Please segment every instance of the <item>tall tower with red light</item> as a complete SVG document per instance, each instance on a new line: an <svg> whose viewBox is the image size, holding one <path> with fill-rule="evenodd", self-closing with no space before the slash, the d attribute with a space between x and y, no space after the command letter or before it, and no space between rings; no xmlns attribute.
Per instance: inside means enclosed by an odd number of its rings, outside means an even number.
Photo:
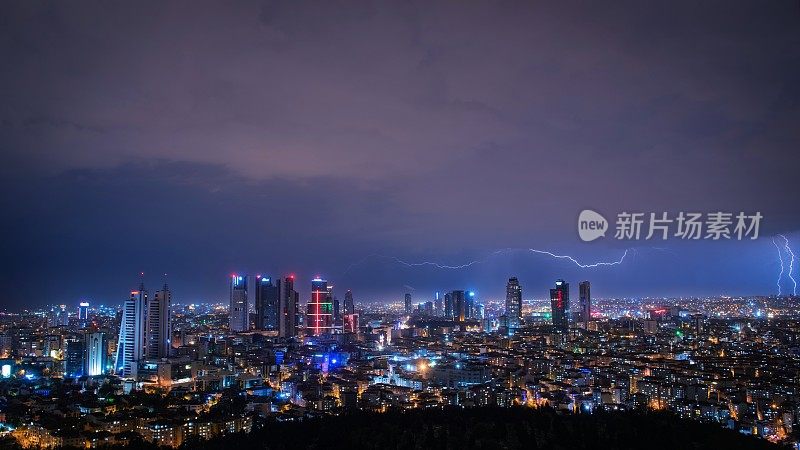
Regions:
<svg viewBox="0 0 800 450"><path fill-rule="evenodd" d="M570 311L569 294L569 284L562 279L556 281L555 289L550 289L550 293L552 314L552 322L554 327L561 331L567 331L569 326L569 315Z"/></svg>

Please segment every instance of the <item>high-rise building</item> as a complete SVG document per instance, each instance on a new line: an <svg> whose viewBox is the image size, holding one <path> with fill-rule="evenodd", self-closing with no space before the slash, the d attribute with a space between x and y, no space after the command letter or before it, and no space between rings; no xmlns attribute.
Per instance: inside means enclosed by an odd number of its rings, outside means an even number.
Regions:
<svg viewBox="0 0 800 450"><path fill-rule="evenodd" d="M279 309L280 307L281 317L279 323L279 336L289 338L296 337L299 324L300 311L299 304L299 294L294 289L294 276L290 275L283 280L279 287L280 302Z"/></svg>
<svg viewBox="0 0 800 450"><path fill-rule="evenodd" d="M444 297L445 308L445 312L444 314L445 318L449 319L453 319L454 317L453 297L451 293L446 293Z"/></svg>
<svg viewBox="0 0 800 450"><path fill-rule="evenodd" d="M84 328L88 326L89 303L84 301L79 303L78 310L78 317L79 327Z"/></svg>
<svg viewBox="0 0 800 450"><path fill-rule="evenodd" d="M270 277L258 275L255 281L255 313L255 326L257 330L262 330L279 331L280 306L280 279L274 284Z"/></svg>
<svg viewBox="0 0 800 450"><path fill-rule="evenodd" d="M406 316L407 315L411 315L413 311L411 294L409 293L405 293L404 302L404 307Z"/></svg>
<svg viewBox="0 0 800 450"><path fill-rule="evenodd" d="M84 375L84 362L85 346L83 340L72 340L67 341L65 362L65 375L68 377L79 377Z"/></svg>
<svg viewBox="0 0 800 450"><path fill-rule="evenodd" d="M353 314L356 312L355 311L352 292L351 290L347 290L345 294L344 305L344 314L346 315Z"/></svg>
<svg viewBox="0 0 800 450"><path fill-rule="evenodd" d="M590 281L583 281L579 283L579 295L580 317L583 329L588 329L591 318L591 304Z"/></svg>
<svg viewBox="0 0 800 450"><path fill-rule="evenodd" d="M551 306L552 314L552 322L554 327L559 330L564 331L568 330L569 324L569 314L570 310L569 295L569 284L560 279L556 281L556 285L554 289L550 289Z"/></svg>
<svg viewBox="0 0 800 450"><path fill-rule="evenodd" d="M332 300L331 299L333 310L333 324L334 330L340 332L342 328L343 324L341 312L341 306L337 297L332 293L333 286L328 286L329 294Z"/></svg>
<svg viewBox="0 0 800 450"><path fill-rule="evenodd" d="M131 291L129 299L124 302L114 367L117 374L124 378L136 376L138 361L143 358L146 344L145 325L148 294L142 283L138 290Z"/></svg>
<svg viewBox="0 0 800 450"><path fill-rule="evenodd" d="M344 313L342 321L343 332L348 333L357 333L359 329L359 315L356 313L354 305L353 295L351 290L347 290L345 294L344 305Z"/></svg>
<svg viewBox="0 0 800 450"><path fill-rule="evenodd" d="M231 276L230 293L229 318L229 329L233 332L244 332L249 330L249 318L248 293L248 288L247 277L235 274Z"/></svg>
<svg viewBox="0 0 800 450"><path fill-rule="evenodd" d="M317 277L312 280L312 287L311 297L307 305L306 324L306 328L309 334L316 336L323 334L330 334L333 330L333 316L332 297L331 292L328 288L327 281Z"/></svg>
<svg viewBox="0 0 800 450"><path fill-rule="evenodd" d="M453 290L449 295L451 296L452 312L452 316L456 321L463 322L466 317L468 305L465 296L465 291L461 290Z"/></svg>
<svg viewBox="0 0 800 450"><path fill-rule="evenodd" d="M67 308L64 304L52 307L48 317L48 325L52 327L67 326L69 325L69 314Z"/></svg>
<svg viewBox="0 0 800 450"><path fill-rule="evenodd" d="M55 306L51 306L50 310L47 314L47 321L48 327L54 327L58 326L58 308Z"/></svg>
<svg viewBox="0 0 800 450"><path fill-rule="evenodd" d="M442 300L439 293L438 290L435 294L434 303L434 315L439 316L443 316L444 314L442 303Z"/></svg>
<svg viewBox="0 0 800 450"><path fill-rule="evenodd" d="M147 299L145 323L146 343L145 358L152 359L159 359L169 356L171 337L170 317L171 295L166 282L161 290L157 291L152 299Z"/></svg>
<svg viewBox="0 0 800 450"><path fill-rule="evenodd" d="M522 321L522 291L518 279L515 277L510 277L506 287L506 292L505 313L508 324L508 328L513 329L520 328Z"/></svg>
<svg viewBox="0 0 800 450"><path fill-rule="evenodd" d="M334 294L333 290L334 286L330 284L327 287L326 303L329 303L331 306L331 329L330 333L335 333L341 331L341 321L337 322L337 317L339 314L339 307L338 300Z"/></svg>
<svg viewBox="0 0 800 450"><path fill-rule="evenodd" d="M475 295L476 295L474 291L467 291L465 294L465 309L464 314L466 318L470 319L475 318L476 310L476 300Z"/></svg>
<svg viewBox="0 0 800 450"><path fill-rule="evenodd" d="M475 306L473 319L485 320L485 305L481 303L476 303Z"/></svg>
<svg viewBox="0 0 800 450"><path fill-rule="evenodd" d="M105 332L93 332L86 335L85 343L86 349L86 367L85 374L89 376L96 376L105 374L107 371L107 357L108 340Z"/></svg>

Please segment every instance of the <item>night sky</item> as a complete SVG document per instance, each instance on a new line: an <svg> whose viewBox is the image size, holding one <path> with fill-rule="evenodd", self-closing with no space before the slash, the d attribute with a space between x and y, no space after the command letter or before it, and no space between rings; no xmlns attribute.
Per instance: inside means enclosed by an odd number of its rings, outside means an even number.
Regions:
<svg viewBox="0 0 800 450"><path fill-rule="evenodd" d="M775 293L780 260L770 237L782 232L800 250L797 172L800 166L800 5L797 1L703 2L476 2L322 1L246 2L69 2L7 1L0 4L0 113L1 309L59 303L120 303L144 270L146 283L155 289L166 272L177 302L225 300L229 273L296 274L303 301L314 274L329 278L339 292L351 287L357 301L398 299L412 287L416 300L427 300L435 290L474 289L484 298L501 296L508 276L519 276L526 297L544 298L555 278L592 280L595 297ZM613 218L619 211L762 211L761 238L755 241L579 241L576 215L587 207ZM498 255L464 270L406 267L380 255L455 265L486 257L497 249L532 247L572 256L583 262L618 260L626 248L635 248L619 266L581 269L572 263L523 252ZM791 291L793 283L784 275L781 289Z"/></svg>

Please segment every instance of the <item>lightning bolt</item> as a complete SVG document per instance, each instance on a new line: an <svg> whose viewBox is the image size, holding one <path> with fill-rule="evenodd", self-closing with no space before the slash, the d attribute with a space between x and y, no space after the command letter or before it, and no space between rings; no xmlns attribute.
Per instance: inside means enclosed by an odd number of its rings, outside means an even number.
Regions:
<svg viewBox="0 0 800 450"><path fill-rule="evenodd" d="M393 256L379 255L375 255L375 256L387 259L392 260L400 264L408 267L412 267L431 266L440 269L445 269L454 270L467 268L473 265L483 263L487 257L481 260L477 260L471 261L467 263L458 265L452 265L442 264L435 262L428 261L418 262L408 262L401 259Z"/></svg>
<svg viewBox="0 0 800 450"><path fill-rule="evenodd" d="M607 262L583 263L571 256L567 255L562 255L547 251L532 248L522 249L509 248L495 251L481 259L473 260L463 264L451 265L431 261L413 262L408 262L397 257L379 254L371 254L350 265L342 274L347 274L354 267L361 264L371 258L378 258L390 260L407 267L417 267L430 266L438 269L451 270L458 270L467 268L485 262L496 255L520 251L524 251L549 256L555 259L564 259L574 263L577 267L584 268L594 268L604 266L613 266L621 264L628 254L630 249L626 249L618 260Z"/></svg>
<svg viewBox="0 0 800 450"><path fill-rule="evenodd" d="M572 257L568 255L558 255L548 251L539 250L531 248L528 251L539 254L549 255L550 256L557 259L566 259L572 262L576 265L581 268L593 268L603 266L613 266L621 264L624 260L628 253L629 249L626 249L622 255L618 260L610 262L599 262L587 264L580 263L579 261Z"/></svg>
<svg viewBox="0 0 800 450"><path fill-rule="evenodd" d="M776 242L773 236L772 241L778 251L779 260L780 264L780 272L776 283L777 287L777 296L781 296L782 292L780 283L784 272L784 267L781 250L780 246Z"/></svg>
<svg viewBox="0 0 800 450"><path fill-rule="evenodd" d="M789 265L787 274L793 284L793 296L797 296L797 280L792 276L793 268L793 264L795 257L794 253L790 247L788 238L787 238L783 234L779 235L784 241L784 248L789 255Z"/></svg>

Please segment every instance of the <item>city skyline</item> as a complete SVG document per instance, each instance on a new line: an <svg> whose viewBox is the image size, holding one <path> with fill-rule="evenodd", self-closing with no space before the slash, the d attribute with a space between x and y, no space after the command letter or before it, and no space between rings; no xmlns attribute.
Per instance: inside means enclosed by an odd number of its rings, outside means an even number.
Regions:
<svg viewBox="0 0 800 450"><path fill-rule="evenodd" d="M773 293L745 295L714 294L660 295L601 295L589 294L588 308L591 308L592 301L616 299L643 300L726 297L749 298L800 298L800 296L791 294L791 283L788 292L783 292L780 296ZM65 302L60 301L44 303L40 305L28 305L18 308L4 309L10 313L34 310L45 307L60 307L71 313L74 308L79 316L86 313L88 307L98 305L122 307L127 299L111 299L105 300L82 297ZM529 284L520 277L503 278L507 281L515 280L519 286L525 285L527 289L519 289L526 293L518 298L522 301L550 301L549 293L555 280L582 284L590 282L582 279L557 276L540 284ZM408 285L397 288L394 293L373 296L364 294L355 289L359 304L404 304ZM413 309L427 301L444 301L444 294L452 292L452 287L463 285L447 283L428 290L414 290L415 295L421 302L412 301L409 306ZM491 300L509 302L509 284L501 281L488 290L462 289L466 292L473 292ZM171 302L179 305L198 304L229 304L231 299L231 291L218 297L189 298L183 297L177 302ZM247 301L253 320L257 320L258 301L261 285L255 285ZM243 272L235 275L239 277L271 283L267 286L279 292L281 280L277 279L277 285L272 284L274 278L264 275L250 275ZM297 292L302 299L298 305L305 306L314 290L301 288ZM322 278L318 275L314 275L305 280L293 274L285 275L285 279L313 282ZM336 291L352 301L354 289L347 288ZM148 283L143 273L139 273L135 284L143 285ZM571 303L571 311L582 311L582 303L576 301ZM465 286L472 286L476 283L466 282ZM123 289L123 292L140 292L138 290L132 291ZM342 300L341 307L343 312L345 304ZM172 293L170 289L169 294L171 299Z"/></svg>

